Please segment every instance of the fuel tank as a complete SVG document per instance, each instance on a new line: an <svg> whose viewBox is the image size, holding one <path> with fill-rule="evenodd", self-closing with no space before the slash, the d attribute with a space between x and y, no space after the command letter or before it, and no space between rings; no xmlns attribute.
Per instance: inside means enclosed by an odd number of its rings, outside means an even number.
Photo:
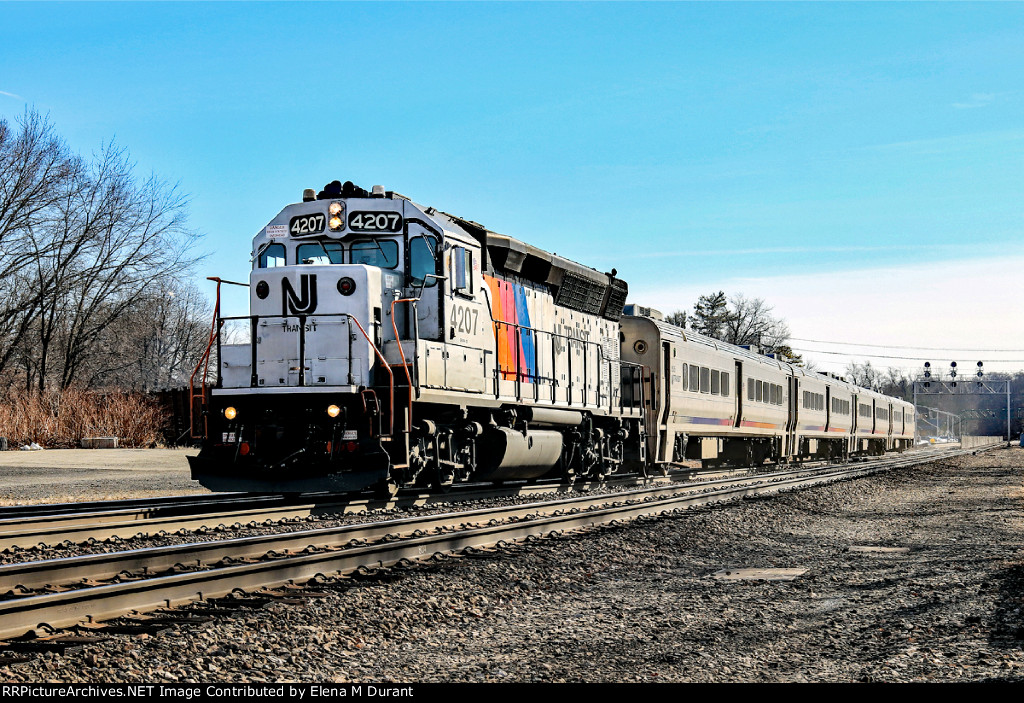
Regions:
<svg viewBox="0 0 1024 703"><path fill-rule="evenodd" d="M501 427L491 427L486 430L478 443L478 462L477 477L482 480L497 481L538 478L548 473L558 465L562 452L562 435L557 431L531 430L526 434L512 429Z"/></svg>

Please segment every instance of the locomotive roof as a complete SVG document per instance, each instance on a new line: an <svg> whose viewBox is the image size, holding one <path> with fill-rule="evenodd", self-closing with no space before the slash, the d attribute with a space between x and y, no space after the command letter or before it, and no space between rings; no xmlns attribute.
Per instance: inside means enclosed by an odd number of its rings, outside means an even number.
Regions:
<svg viewBox="0 0 1024 703"><path fill-rule="evenodd" d="M615 276L615 272L603 273L514 238L493 231L476 222L443 212L435 211L431 216L437 219L439 215L478 241L484 253L484 270L505 277L529 281L552 288L556 304L578 311L602 316L611 320L619 320L628 292L628 284ZM429 214L433 208L423 210Z"/></svg>
<svg viewBox="0 0 1024 703"><path fill-rule="evenodd" d="M511 237L497 233L476 222L421 205L394 191L385 191L382 186L373 186L372 193L348 181L343 184L334 180L317 193L308 188L304 193L303 202L341 198L378 198L390 200L403 200L450 233L471 238L481 244L483 271L507 279L534 283L545 287L551 292L557 305L616 321L621 318L628 291L626 282L616 277L616 272L603 273ZM266 241L265 229L253 242ZM275 220L283 219L290 206L282 211Z"/></svg>

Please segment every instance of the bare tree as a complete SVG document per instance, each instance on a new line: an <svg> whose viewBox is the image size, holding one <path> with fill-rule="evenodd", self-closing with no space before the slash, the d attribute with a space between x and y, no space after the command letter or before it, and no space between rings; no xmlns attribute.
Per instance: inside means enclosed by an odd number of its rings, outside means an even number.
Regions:
<svg viewBox="0 0 1024 703"><path fill-rule="evenodd" d="M889 367L883 382L882 392L888 395L909 400L913 399L913 378L900 368Z"/></svg>
<svg viewBox="0 0 1024 703"><path fill-rule="evenodd" d="M722 340L739 345L755 345L766 353L772 353L785 344L790 334L788 326L782 321L771 315L772 308L762 298L748 298L741 294L735 294L729 300L729 315L724 324Z"/></svg>
<svg viewBox="0 0 1024 703"><path fill-rule="evenodd" d="M14 369L24 374L25 388L43 393L50 386L63 390L73 385L97 386L126 381L129 377L117 372L139 349L124 347L125 340L177 336L191 341L191 315L202 312L195 293L180 283L198 260L193 252L196 237L186 226L187 201L177 190L154 176L139 180L125 150L109 143L88 161L71 154L46 120L31 111L21 122L18 136L5 121L0 121L0 294L0 378L10 383ZM172 368L159 372L151 368L132 375L131 388L178 376L176 365L182 362L168 347L156 351L156 358L169 361ZM186 292L188 300L180 315L170 311L148 318L140 311L153 309L154 301L176 290ZM171 332L165 325L176 321L186 329Z"/></svg>
<svg viewBox="0 0 1024 703"><path fill-rule="evenodd" d="M61 346L61 388L66 388L74 382L89 356L102 350L102 337L105 330L164 282L177 277L191 268L196 260L187 253L195 237L184 228L186 202L176 191L152 176L140 184L136 184L130 165L123 152L109 147L104 153L95 174L95 182L100 192L101 215L98 226L89 236L90 245L82 252L81 267L74 286L64 293L67 328Z"/></svg>
<svg viewBox="0 0 1024 703"><path fill-rule="evenodd" d="M881 391L884 381L882 373L873 367L870 361L867 361L862 364L851 362L846 369L845 376L848 381L858 386L876 391Z"/></svg>
<svg viewBox="0 0 1024 703"><path fill-rule="evenodd" d="M911 400L913 396L912 388L913 378L901 369L890 367L884 372L872 366L871 361L866 361L862 364L852 362L848 365L844 376L847 380L856 385L896 397L900 397L906 400Z"/></svg>
<svg viewBox="0 0 1024 703"><path fill-rule="evenodd" d="M13 128L6 120L0 119L0 301L0 375L10 365L13 356L21 354L20 347L38 315L45 289L34 284L31 269L35 261L50 254L52 245L46 235L47 228L54 223L58 204L67 196L69 184L82 170L81 160L72 154L45 117L28 110Z"/></svg>
<svg viewBox="0 0 1024 703"><path fill-rule="evenodd" d="M194 284L167 279L154 286L138 299L136 304L105 331L101 344L120 353L99 356L86 369L88 386L113 382L119 388L146 391L177 387L185 384L207 345L212 307L209 301Z"/></svg>

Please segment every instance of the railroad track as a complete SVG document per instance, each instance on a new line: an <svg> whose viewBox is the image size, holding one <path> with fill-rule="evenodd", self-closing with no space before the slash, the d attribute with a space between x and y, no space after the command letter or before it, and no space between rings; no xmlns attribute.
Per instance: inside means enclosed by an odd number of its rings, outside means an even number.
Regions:
<svg viewBox="0 0 1024 703"><path fill-rule="evenodd" d="M720 470L711 473L682 468L666 477L650 478L631 477L600 482L516 484L502 487L474 485L459 487L446 494L405 491L388 501L364 495L308 494L301 496L233 494L164 497L149 499L56 504L40 506L11 506L0 508L0 550L23 549L68 543L77 544L114 539L146 538L162 534L180 533L208 528L268 525L288 520L293 521L319 516L363 513L381 509L409 508L463 501L624 487L653 483L670 483L698 478L707 480L715 476L747 475L748 469ZM927 453L938 450L920 450Z"/></svg>
<svg viewBox="0 0 1024 703"><path fill-rule="evenodd" d="M662 485L611 494L591 495L528 504L406 518L339 527L6 565L0 568L0 640L29 636L52 641L55 629L76 626L88 628L132 613L134 619L129 628L196 618L194 610L168 611L172 607L196 601L223 606L225 597L240 591L258 593L259 598L293 597L305 587L367 567L383 567L518 541L679 511L894 469L983 450L977 448L968 450L936 450L841 466L809 468L689 484ZM253 601L251 597L228 600L236 605Z"/></svg>
<svg viewBox="0 0 1024 703"><path fill-rule="evenodd" d="M318 516L364 513L375 510L418 507L426 505L537 493L569 492L602 485L579 483L570 486L552 482L498 488L471 486L445 494L405 492L389 500L341 494L308 494L300 496L254 496L242 493L225 500L215 496L199 496L205 500L159 499L151 505L148 501L135 501L136 505L63 504L58 511L45 510L7 517L0 513L0 550L64 544L83 544L87 542L150 536L209 528L266 524ZM622 483L614 480L603 486ZM636 479L628 479L628 484L636 483Z"/></svg>

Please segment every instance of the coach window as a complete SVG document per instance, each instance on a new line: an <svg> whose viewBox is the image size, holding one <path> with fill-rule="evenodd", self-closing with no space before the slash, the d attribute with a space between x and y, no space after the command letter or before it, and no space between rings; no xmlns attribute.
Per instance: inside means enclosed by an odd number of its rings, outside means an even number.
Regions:
<svg viewBox="0 0 1024 703"><path fill-rule="evenodd" d="M410 242L410 263L409 268L410 284L414 286L432 287L436 285L437 278L427 278L427 276L436 273L436 262L434 254L436 244L431 240L424 237L415 237Z"/></svg>
<svg viewBox="0 0 1024 703"><path fill-rule="evenodd" d="M351 246L350 263L355 264L361 264L394 270L398 265L398 244L396 240L368 240L354 242Z"/></svg>
<svg viewBox="0 0 1024 703"><path fill-rule="evenodd" d="M755 380L751 378L748 378L747 382L748 400L755 400Z"/></svg>
<svg viewBox="0 0 1024 703"><path fill-rule="evenodd" d="M756 383L756 400L763 403L763 395L764 397L763 388L763 382L759 379Z"/></svg>
<svg viewBox="0 0 1024 703"><path fill-rule="evenodd" d="M687 385L688 381L688 367L687 363L682 365L681 378L680 389L684 391L689 387Z"/></svg>
<svg viewBox="0 0 1024 703"><path fill-rule="evenodd" d="M728 397L730 394L730 374L722 371L721 376L721 395L724 397Z"/></svg>
<svg viewBox="0 0 1024 703"><path fill-rule="evenodd" d="M710 369L704 367L700 367L700 393L710 393Z"/></svg>
<svg viewBox="0 0 1024 703"><path fill-rule="evenodd" d="M281 267L286 265L285 256L285 248L283 244L279 243L275 243L267 246L259 255L258 268L265 268Z"/></svg>
<svg viewBox="0 0 1024 703"><path fill-rule="evenodd" d="M297 249L296 264L311 264L322 265L343 263L344 252L341 243L335 241L303 243Z"/></svg>
<svg viewBox="0 0 1024 703"><path fill-rule="evenodd" d="M714 395L720 395L721 387L721 380L720 371L716 370L711 370L711 393Z"/></svg>
<svg viewBox="0 0 1024 703"><path fill-rule="evenodd" d="M689 390L693 392L697 392L700 390L699 371L699 367L691 364L689 372Z"/></svg>

